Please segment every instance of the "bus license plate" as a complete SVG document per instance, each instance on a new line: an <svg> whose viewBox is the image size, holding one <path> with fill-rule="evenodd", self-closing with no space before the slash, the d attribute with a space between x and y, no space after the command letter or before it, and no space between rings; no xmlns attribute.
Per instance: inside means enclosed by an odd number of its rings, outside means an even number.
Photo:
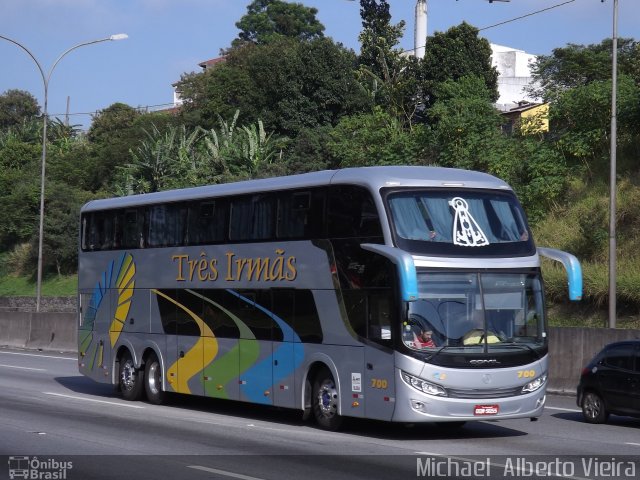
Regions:
<svg viewBox="0 0 640 480"><path fill-rule="evenodd" d="M478 416L493 415L497 415L499 411L499 405L495 404L496 405L476 405L474 408L474 415Z"/></svg>

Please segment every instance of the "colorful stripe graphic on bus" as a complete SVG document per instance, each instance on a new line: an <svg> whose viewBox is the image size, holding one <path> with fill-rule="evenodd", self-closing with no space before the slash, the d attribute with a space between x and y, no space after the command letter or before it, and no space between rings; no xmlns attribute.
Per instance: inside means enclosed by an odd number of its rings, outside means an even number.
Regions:
<svg viewBox="0 0 640 480"><path fill-rule="evenodd" d="M151 290L157 296L161 318L164 314L160 303L166 301L186 314L197 325L199 337L182 358L178 358L167 370L167 378L175 391L183 393L192 393L188 383L201 371L205 395L220 398L230 398L227 389L231 382L239 382L242 395L245 399L258 403L271 403L266 392L271 392L273 385L290 376L302 362L304 355L304 349L300 338L286 322L269 310L250 299L230 289L209 291L207 296L190 289L182 290ZM217 298L233 298L267 318L279 331L283 342L271 353L271 341L260 361L261 343L246 322L231 310L209 296ZM238 336L232 348L219 357L218 339L208 323L212 321L212 309L235 324ZM272 372L272 364L278 364L277 374ZM203 313L195 313L196 309L201 309ZM170 322L166 322L168 328L172 328Z"/></svg>
<svg viewBox="0 0 640 480"><path fill-rule="evenodd" d="M126 252L120 256L117 262L111 261L94 288L83 318L83 329L79 330L78 337L79 352L84 352L84 356L89 358L88 370L93 370L97 362L98 366L102 366L104 353L104 346L94 341L93 327L100 309L110 289L117 289L117 306L110 323L109 335L112 349L121 333L131 306L131 298L133 294L135 285L135 263L132 255Z"/></svg>
<svg viewBox="0 0 640 480"><path fill-rule="evenodd" d="M209 384L205 382L205 395L220 398L229 398L225 387L230 381L235 380L255 362L259 356L259 346L255 340L255 337L248 326L238 317L219 303L192 290L185 290L189 293L202 300L212 307L218 309L235 323L238 328L240 333L240 337L244 338L253 339L243 351L243 355L240 357L240 344L239 342L228 352L220 358L206 365L203 372L205 378L212 378L217 381L213 384Z"/></svg>
<svg viewBox="0 0 640 480"><path fill-rule="evenodd" d="M240 384L241 390L246 396L250 400L257 403L270 403L265 396L265 391L269 390L280 381L293 373L297 367L301 364L304 357L304 350L301 348L294 348L294 358L290 357L285 350L287 343L297 342L300 345L302 345L299 337L289 325L283 320L273 313L256 303L231 290L226 291L242 300L254 306L275 321L282 332L283 336L283 344L279 346L277 350L273 352L272 358L268 356L260 362L251 367L244 375L252 381ZM277 377L272 371L272 367L276 363L279 367Z"/></svg>
<svg viewBox="0 0 640 480"><path fill-rule="evenodd" d="M178 359L167 371L167 378L172 385L175 391L182 393L191 393L188 384L189 380L202 371L202 366L211 362L216 356L218 352L218 343L211 330L198 315L169 296L158 290L153 289L152 292L162 297L171 302L188 314L196 323L200 331L200 336L193 347L181 358ZM177 378L177 382L172 381L173 378Z"/></svg>

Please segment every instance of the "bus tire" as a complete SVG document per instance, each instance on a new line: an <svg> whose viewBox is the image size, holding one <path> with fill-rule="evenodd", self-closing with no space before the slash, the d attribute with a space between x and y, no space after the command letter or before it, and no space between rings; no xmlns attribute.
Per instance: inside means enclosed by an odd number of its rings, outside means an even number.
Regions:
<svg viewBox="0 0 640 480"><path fill-rule="evenodd" d="M165 397L165 393L162 386L162 367L155 353L151 353L145 363L144 386L147 399L150 403L158 405L163 404Z"/></svg>
<svg viewBox="0 0 640 480"><path fill-rule="evenodd" d="M131 355L128 350L121 355L119 363L119 388L123 398L130 401L136 401L141 399L143 390L143 378L144 374L142 370L136 368Z"/></svg>
<svg viewBox="0 0 640 480"><path fill-rule="evenodd" d="M338 413L338 408L340 400L336 384L329 370L323 369L316 375L314 383L312 402L313 408L312 408L315 419L318 425L323 429L331 431L335 431L339 429L342 423L343 419Z"/></svg>

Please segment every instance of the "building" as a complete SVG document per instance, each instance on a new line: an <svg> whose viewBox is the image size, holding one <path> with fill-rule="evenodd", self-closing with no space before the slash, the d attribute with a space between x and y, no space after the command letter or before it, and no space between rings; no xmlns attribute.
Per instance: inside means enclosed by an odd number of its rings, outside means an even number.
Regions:
<svg viewBox="0 0 640 480"><path fill-rule="evenodd" d="M499 97L495 107L502 111L507 111L520 106L522 102L531 103L535 103L537 99L531 97L525 93L524 88L533 85L533 80L531 70L531 66L538 56L513 48L495 44L491 44L492 54L492 64L497 70L499 74L498 81L498 87Z"/></svg>

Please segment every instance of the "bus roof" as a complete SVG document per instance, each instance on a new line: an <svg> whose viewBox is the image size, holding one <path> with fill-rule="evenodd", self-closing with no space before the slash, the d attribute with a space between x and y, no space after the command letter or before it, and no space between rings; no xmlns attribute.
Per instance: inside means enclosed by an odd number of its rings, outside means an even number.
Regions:
<svg viewBox="0 0 640 480"><path fill-rule="evenodd" d="M184 201L272 191L328 185L350 184L364 186L375 192L384 187L453 187L512 190L508 184L494 176L480 172L458 169L438 167L406 166L374 166L322 171L286 176L210 185L151 193L95 200L89 202L82 207L81 212L105 210L148 205L159 203Z"/></svg>

